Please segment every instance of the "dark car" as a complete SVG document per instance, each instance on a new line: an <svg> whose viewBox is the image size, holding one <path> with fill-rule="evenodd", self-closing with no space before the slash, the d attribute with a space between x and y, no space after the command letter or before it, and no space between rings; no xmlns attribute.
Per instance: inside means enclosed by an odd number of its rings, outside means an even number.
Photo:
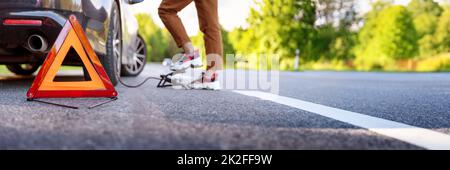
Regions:
<svg viewBox="0 0 450 170"><path fill-rule="evenodd" d="M138 33L138 25L130 6L144 0L0 0L0 64L5 64L9 70L19 75L31 75L39 68L68 18L70 15L74 14L83 27L91 44L98 55L105 69L114 85L118 83L118 75L129 76L138 76L142 71L146 62L146 52L145 43ZM81 59L73 52L69 52L69 57L64 61L64 65L81 66Z"/></svg>

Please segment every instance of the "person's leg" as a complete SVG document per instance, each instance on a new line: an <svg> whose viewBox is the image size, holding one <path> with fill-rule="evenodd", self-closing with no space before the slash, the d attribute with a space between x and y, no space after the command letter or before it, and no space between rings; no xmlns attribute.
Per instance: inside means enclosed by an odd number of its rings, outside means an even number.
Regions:
<svg viewBox="0 0 450 170"><path fill-rule="evenodd" d="M207 57L208 71L211 72L221 71L223 68L223 51L221 31L219 20L218 9L218 0L194 0L197 10L199 21L200 26L200 30L203 32Z"/></svg>
<svg viewBox="0 0 450 170"><path fill-rule="evenodd" d="M193 1L194 0L163 0L160 5L158 12L161 19L172 36L177 44L179 48L183 48L184 52L190 54L194 53L194 48L187 33L183 24L177 13L183 9Z"/></svg>

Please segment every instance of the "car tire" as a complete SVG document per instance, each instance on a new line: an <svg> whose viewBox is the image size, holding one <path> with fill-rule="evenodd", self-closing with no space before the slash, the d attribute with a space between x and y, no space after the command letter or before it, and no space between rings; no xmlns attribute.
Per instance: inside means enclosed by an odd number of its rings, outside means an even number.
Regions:
<svg viewBox="0 0 450 170"><path fill-rule="evenodd" d="M106 56L100 57L101 62L113 85L118 85L118 79L120 78L121 68L122 45L121 38L122 33L121 31L121 27L120 12L117 4L114 0L113 7L111 12L110 21L108 35L106 46L106 50L107 52Z"/></svg>
<svg viewBox="0 0 450 170"><path fill-rule="evenodd" d="M130 64L126 64L122 65L122 76L128 76L135 77L139 75L144 69L147 61L147 50L145 41L141 36L137 36L136 43L136 48L133 53L133 58Z"/></svg>
<svg viewBox="0 0 450 170"><path fill-rule="evenodd" d="M12 64L10 65L6 65L7 69L16 74L16 75L20 75L25 76L31 75L39 69L40 65L38 64Z"/></svg>

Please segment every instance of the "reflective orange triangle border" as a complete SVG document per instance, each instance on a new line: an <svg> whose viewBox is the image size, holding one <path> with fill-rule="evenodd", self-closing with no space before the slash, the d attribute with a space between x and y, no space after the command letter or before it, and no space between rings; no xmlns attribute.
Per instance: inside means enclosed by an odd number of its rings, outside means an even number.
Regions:
<svg viewBox="0 0 450 170"><path fill-rule="evenodd" d="M71 15L62 30L46 58L46 59L40 70L27 94L28 101L29 100L40 98L77 98L100 97L115 98L118 94L115 89L101 63L95 52L89 42L81 26L74 15ZM80 57L91 79L90 81L76 82L55 82L53 81L65 58L72 47Z"/></svg>

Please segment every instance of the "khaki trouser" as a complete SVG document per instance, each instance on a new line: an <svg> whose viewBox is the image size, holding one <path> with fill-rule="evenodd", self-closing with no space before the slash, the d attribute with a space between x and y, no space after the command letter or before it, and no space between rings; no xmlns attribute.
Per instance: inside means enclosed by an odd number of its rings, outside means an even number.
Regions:
<svg viewBox="0 0 450 170"><path fill-rule="evenodd" d="M160 17L167 28L173 37L179 47L181 47L185 44L191 42L189 37L180 19L177 14L179 12L191 3L194 2L196 7L199 21L200 29L204 35L205 46L208 57L209 67L215 63L211 56L217 55L222 61L223 55L223 48L222 43L221 30L219 22L218 11L218 0L163 0L159 8L158 12Z"/></svg>

